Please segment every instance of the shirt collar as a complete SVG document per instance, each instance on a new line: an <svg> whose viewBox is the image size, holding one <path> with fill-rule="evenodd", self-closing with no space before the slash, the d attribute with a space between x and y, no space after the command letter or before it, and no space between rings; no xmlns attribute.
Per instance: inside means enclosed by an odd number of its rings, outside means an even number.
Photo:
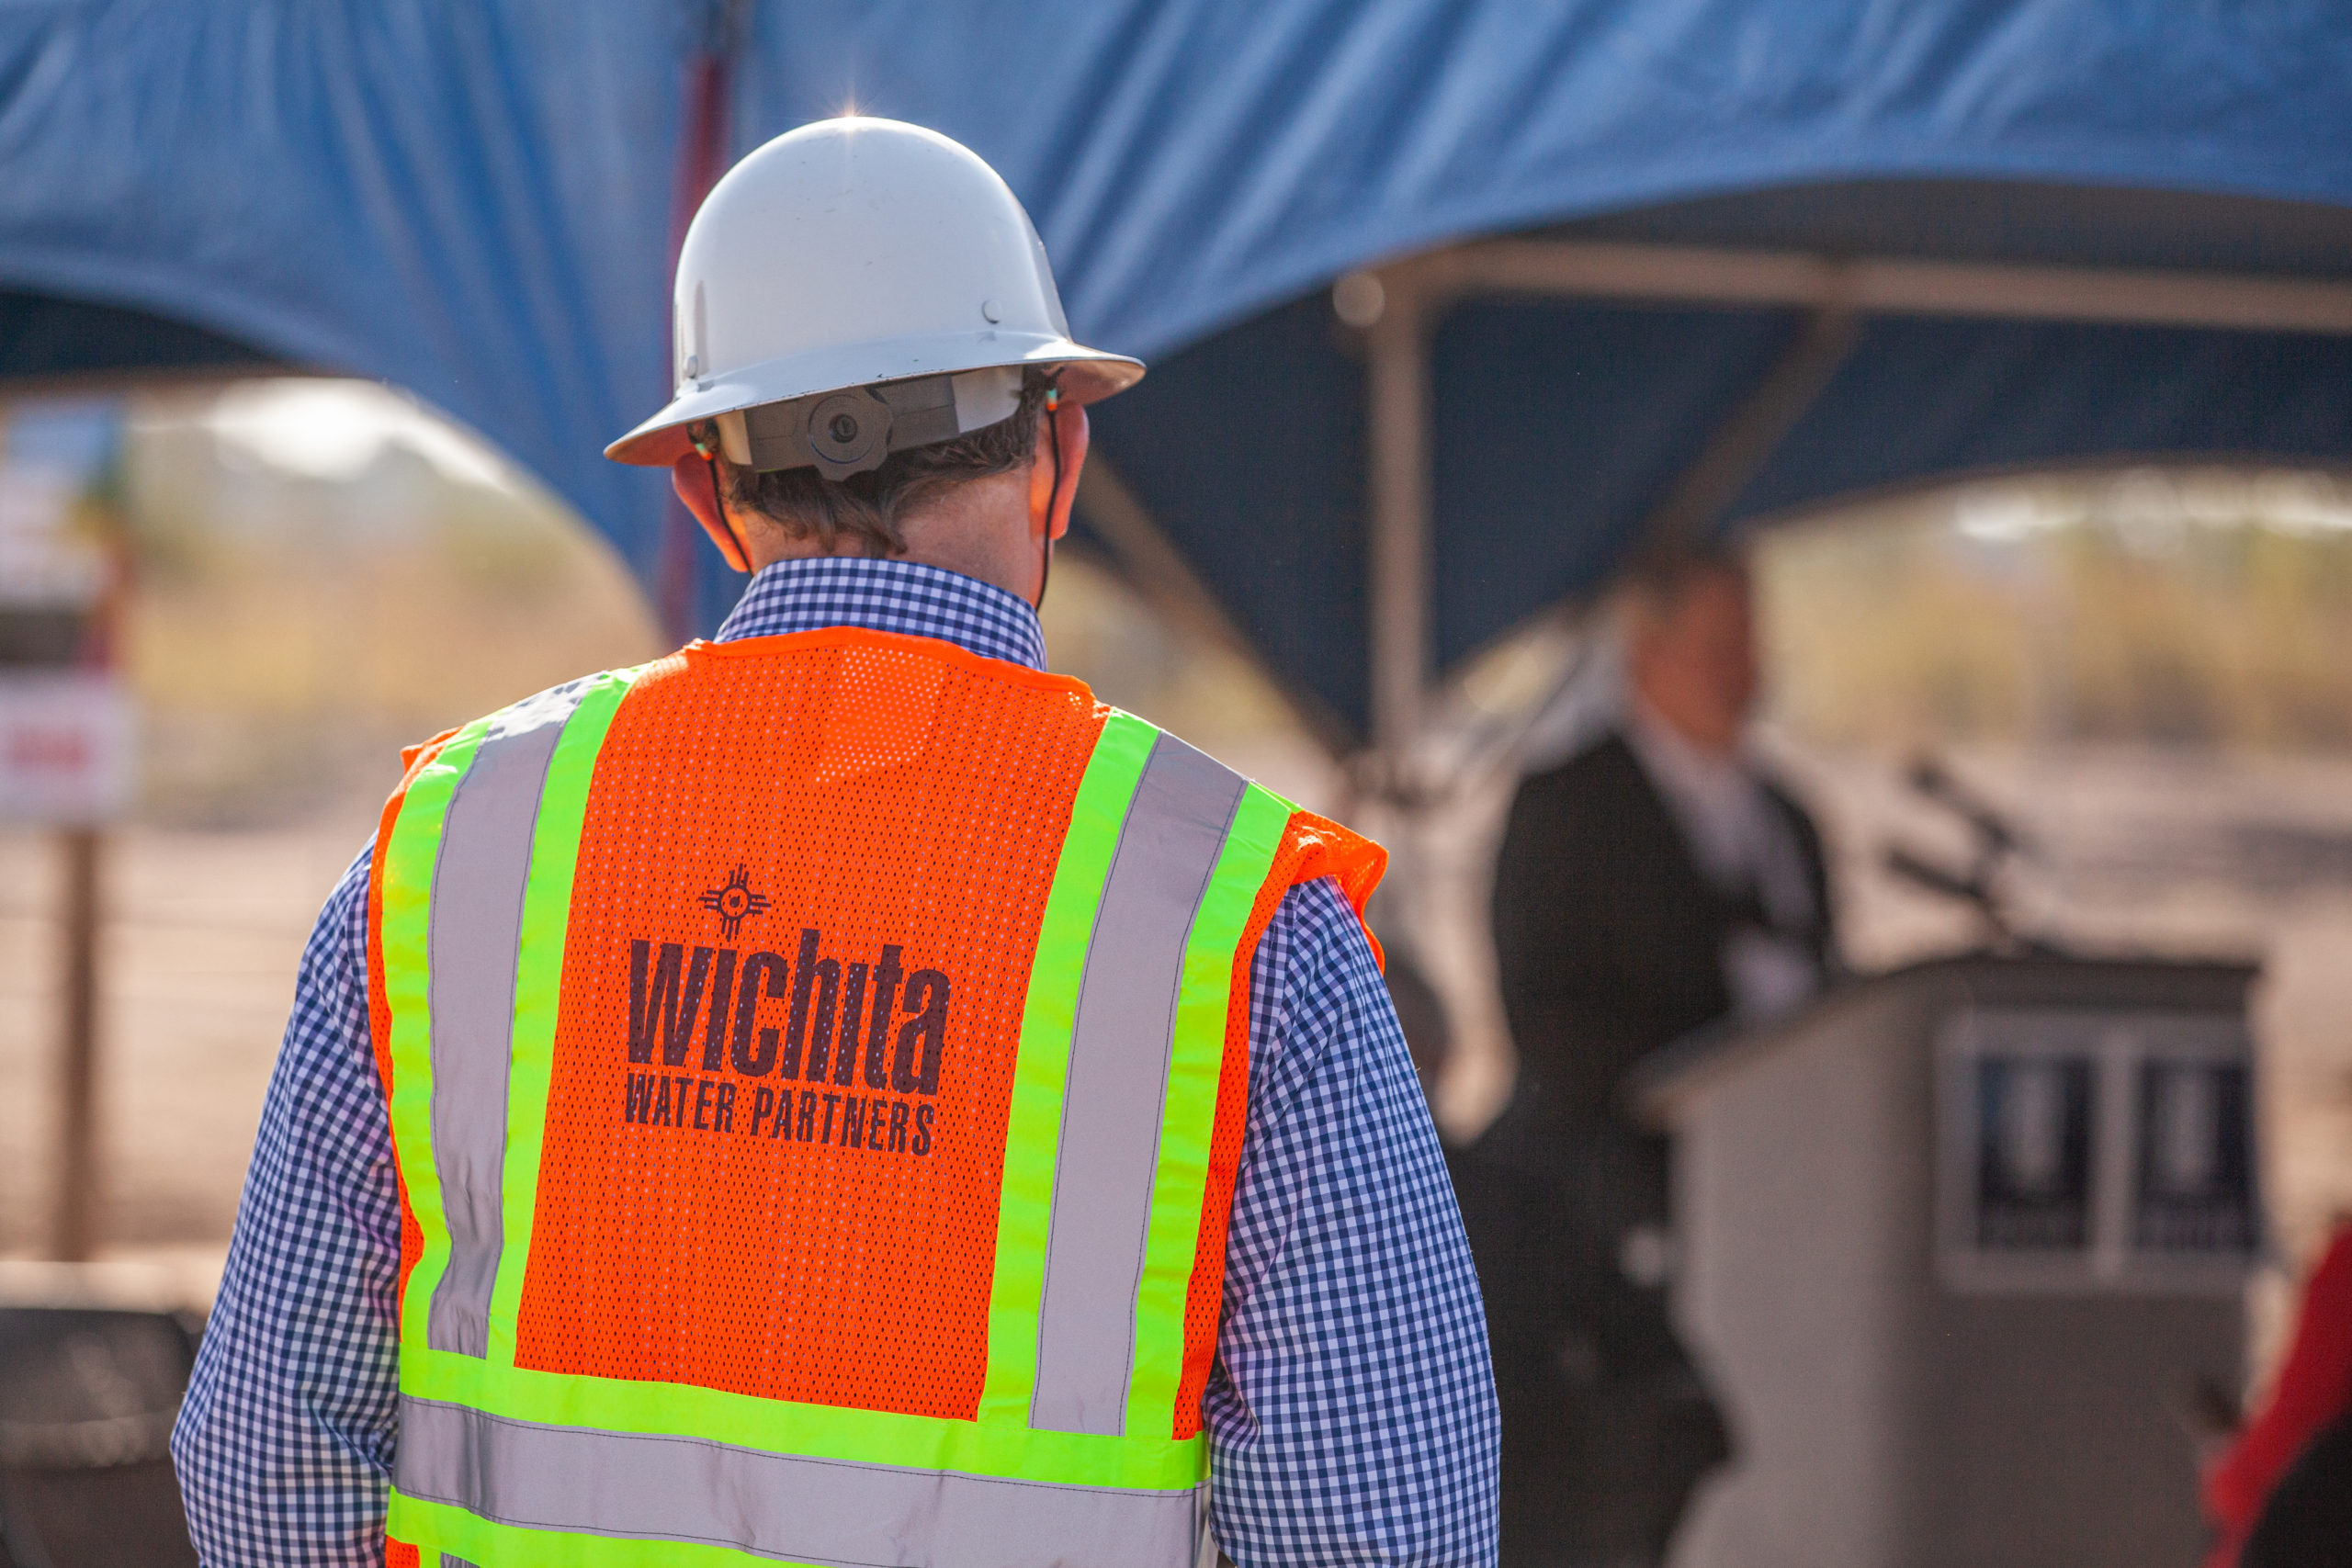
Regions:
<svg viewBox="0 0 2352 1568"><path fill-rule="evenodd" d="M1663 786L1691 795L1723 797L1754 788L1754 775L1747 762L1744 750L1728 756L1703 750L1634 694L1626 702L1623 731L1639 758Z"/></svg>
<svg viewBox="0 0 2352 1568"><path fill-rule="evenodd" d="M714 637L718 641L796 633L842 626L945 640L977 655L1042 671L1046 665L1046 649L1039 620L1031 605L999 587L942 568L907 560L857 557L824 557L775 561L758 571Z"/></svg>

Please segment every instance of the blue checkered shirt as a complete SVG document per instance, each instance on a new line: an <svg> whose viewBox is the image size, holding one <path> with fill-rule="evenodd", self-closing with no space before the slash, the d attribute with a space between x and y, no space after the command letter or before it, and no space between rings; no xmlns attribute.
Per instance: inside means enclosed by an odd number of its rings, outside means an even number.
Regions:
<svg viewBox="0 0 2352 1568"><path fill-rule="evenodd" d="M1223 1317L1204 1408L1212 1453L1212 1513L1220 1545L1239 1566L1415 1564L1463 1568L1496 1561L1498 1427L1480 1298L1437 1141L1384 986L1354 915L1329 880L1294 889L1266 930L1250 976L1250 1098L1228 1237ZM370 1044L365 953L368 853L363 852L327 901L301 963L292 1015L266 1100L222 1285L172 1444L195 1542L209 1565L379 1565L396 1425L396 1305L400 1220L387 1116ZM774 564L758 574L718 636L725 639L848 625L948 640L986 657L1043 668L1043 636L1028 604L977 580L912 562L834 558Z"/></svg>

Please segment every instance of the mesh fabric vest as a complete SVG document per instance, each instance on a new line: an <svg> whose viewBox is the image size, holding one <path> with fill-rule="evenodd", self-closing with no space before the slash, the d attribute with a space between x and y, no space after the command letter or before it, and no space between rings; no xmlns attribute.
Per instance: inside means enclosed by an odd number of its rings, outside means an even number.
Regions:
<svg viewBox="0 0 2352 1568"><path fill-rule="evenodd" d="M398 1440L387 1558L394 1564L808 1562L983 1568L1096 1563L1188 1568L1203 1544L1208 1461L1198 1413L1217 1325L1227 1222L1246 1107L1248 971L1260 933L1287 887L1334 874L1360 910L1383 854L1068 682L924 639L843 629L713 645L554 689L422 748L382 817L370 900L371 1031L389 1100L402 1202Z"/></svg>

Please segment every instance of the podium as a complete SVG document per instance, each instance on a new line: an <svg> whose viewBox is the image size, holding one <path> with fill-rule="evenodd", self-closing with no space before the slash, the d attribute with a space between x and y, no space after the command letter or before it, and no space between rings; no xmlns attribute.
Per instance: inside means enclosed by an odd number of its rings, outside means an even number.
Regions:
<svg viewBox="0 0 2352 1568"><path fill-rule="evenodd" d="M1674 1544L1675 1568L1927 1568L2041 1563L2084 1568L2193 1565L2203 1543L2192 1442L2173 1413L2193 1379L2237 1388L2244 1348L2243 1289L2260 1241L2246 1005L2250 965L1986 957L1932 962L1845 987L1762 1031L1679 1042L1642 1065L1632 1089L1644 1117L1673 1133L1678 1319L1725 1408L1738 1451L1697 1495Z"/></svg>

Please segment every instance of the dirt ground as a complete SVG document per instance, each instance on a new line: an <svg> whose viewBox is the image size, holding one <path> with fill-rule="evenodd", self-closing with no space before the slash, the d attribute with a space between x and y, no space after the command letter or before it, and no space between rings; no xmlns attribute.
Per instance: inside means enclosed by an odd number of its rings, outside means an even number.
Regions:
<svg viewBox="0 0 2352 1568"><path fill-rule="evenodd" d="M368 831L364 813L292 831L216 833L126 829L109 838L104 874L107 911L101 954L102 1233L110 1249L224 1248L304 942L320 903ZM58 858L49 839L20 832L0 836L0 1247L19 1255L43 1247L51 1211L57 1090L53 1067L57 937L51 919Z"/></svg>

